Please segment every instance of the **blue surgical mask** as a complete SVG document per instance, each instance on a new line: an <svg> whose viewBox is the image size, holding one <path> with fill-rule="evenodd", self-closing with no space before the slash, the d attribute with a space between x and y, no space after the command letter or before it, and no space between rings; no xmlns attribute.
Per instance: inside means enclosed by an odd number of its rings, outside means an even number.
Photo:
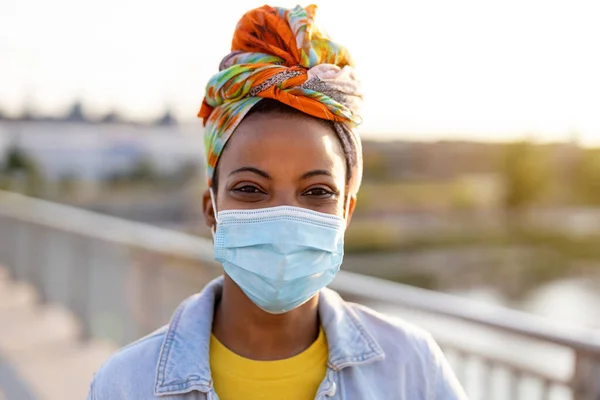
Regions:
<svg viewBox="0 0 600 400"><path fill-rule="evenodd" d="M222 264L226 273L258 307L272 314L279 314L287 312L303 304L333 280L340 267L343 257L343 247L346 222L345 218L301 208L288 206L246 210L225 210L217 213L217 227L214 236L214 258Z"/></svg>

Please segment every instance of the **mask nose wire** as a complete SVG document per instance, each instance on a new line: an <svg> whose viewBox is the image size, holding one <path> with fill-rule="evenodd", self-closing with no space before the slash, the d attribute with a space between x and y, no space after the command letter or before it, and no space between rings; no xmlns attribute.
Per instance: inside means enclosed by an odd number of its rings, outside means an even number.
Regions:
<svg viewBox="0 0 600 400"><path fill-rule="evenodd" d="M217 206L216 208L215 196L213 191L212 188L209 188L209 192L213 208L213 212L214 216L216 222L219 223L218 217ZM350 206L351 196L350 194L347 194L344 209L344 219L348 221L349 210ZM215 234L215 228L214 224L211 228L211 232L214 240Z"/></svg>

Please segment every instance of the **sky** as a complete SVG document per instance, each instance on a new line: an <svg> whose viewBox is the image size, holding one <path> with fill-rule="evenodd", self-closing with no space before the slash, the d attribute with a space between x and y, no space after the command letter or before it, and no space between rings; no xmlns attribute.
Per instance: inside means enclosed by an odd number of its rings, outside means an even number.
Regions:
<svg viewBox="0 0 600 400"><path fill-rule="evenodd" d="M375 138L509 140L525 136L539 140L565 140L576 134L583 143L600 144L600 23L600 3L596 0L468 0L370 1L324 0L315 2L319 6L317 21L337 41L349 47L364 85L365 97L362 134ZM63 113L75 99L82 99L90 116L98 116L114 109L133 118L151 119L171 106L180 119L193 122L203 96L206 82L217 70L219 62L229 51L233 29L244 12L266 2L247 0L172 0L168 1L130 0L1 0L0 5L0 109L19 114L27 103L43 114ZM282 0L270 5L293 6L298 2Z"/></svg>

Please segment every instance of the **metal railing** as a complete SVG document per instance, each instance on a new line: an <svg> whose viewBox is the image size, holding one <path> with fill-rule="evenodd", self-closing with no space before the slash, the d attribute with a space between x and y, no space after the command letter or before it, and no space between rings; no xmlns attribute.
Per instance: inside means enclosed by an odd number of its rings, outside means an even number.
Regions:
<svg viewBox="0 0 600 400"><path fill-rule="evenodd" d="M198 291L209 281L221 273L221 268L212 260L212 244L204 239L6 192L0 192L0 263L6 265L15 279L31 283L36 287L43 301L63 304L81 320L83 336L110 340L120 345L130 342L167 323L173 311L184 298ZM471 399L555 399L600 400L600 333L592 330L568 328L553 323L546 319L503 308L488 306L456 297L342 271L331 286L349 300L361 302L388 312L421 318L426 314L434 322L443 321L446 325L436 335ZM536 364L528 362L531 354L542 360ZM493 342L501 336L504 345L495 347ZM550 354L557 355L546 364L545 357ZM476 333L485 346L477 345ZM549 363L558 368L545 368Z"/></svg>

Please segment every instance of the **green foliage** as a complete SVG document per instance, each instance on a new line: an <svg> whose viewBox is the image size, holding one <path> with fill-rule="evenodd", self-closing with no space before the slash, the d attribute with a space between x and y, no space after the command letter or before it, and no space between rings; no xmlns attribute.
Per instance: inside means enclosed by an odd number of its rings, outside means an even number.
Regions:
<svg viewBox="0 0 600 400"><path fill-rule="evenodd" d="M504 200L505 208L510 211L520 211L527 208L543 198L548 192L552 179L550 171L550 164L547 156L542 149L538 148L530 142L518 142L507 146L501 169L505 184L505 196Z"/></svg>
<svg viewBox="0 0 600 400"><path fill-rule="evenodd" d="M11 146L8 150L6 156L6 160L3 169L4 173L9 173L17 171L24 171L28 172L37 170L37 167L31 158L21 149L17 146Z"/></svg>
<svg viewBox="0 0 600 400"><path fill-rule="evenodd" d="M200 163L189 161L182 164L175 172L172 177L169 177L169 180L171 180L178 184L185 184L193 181L197 179L203 179L203 175L202 173L203 169Z"/></svg>
<svg viewBox="0 0 600 400"><path fill-rule="evenodd" d="M77 192L79 185L80 181L78 177L75 173L71 172L62 175L58 180L57 185L58 190L60 194L64 196L64 195L69 196Z"/></svg>
<svg viewBox="0 0 600 400"><path fill-rule="evenodd" d="M371 252L384 251L396 245L398 241L397 233L393 226L386 224L370 221L355 221L350 226L345 237L345 248L355 252L359 252L366 251Z"/></svg>
<svg viewBox="0 0 600 400"><path fill-rule="evenodd" d="M451 189L450 196L450 201L454 209L462 211L469 211L474 209L476 205L476 201L473 193L468 186L463 181L457 180L453 185Z"/></svg>
<svg viewBox="0 0 600 400"><path fill-rule="evenodd" d="M600 149L591 149L582 153L576 166L576 174L574 183L575 196L579 202L587 205L600 206Z"/></svg>
<svg viewBox="0 0 600 400"><path fill-rule="evenodd" d="M129 168L111 172L107 178L107 182L114 187L142 185L156 184L161 178L151 158L147 157L141 157Z"/></svg>
<svg viewBox="0 0 600 400"><path fill-rule="evenodd" d="M365 150L363 157L363 179L366 181L373 182L384 181L389 178L390 167L387 162L387 161L383 155L375 151L369 151Z"/></svg>
<svg viewBox="0 0 600 400"><path fill-rule="evenodd" d="M575 237L565 234L545 231L525 230L515 236L511 237L511 242L546 248L568 259L587 260L600 260L600 246L598 246L600 239L599 235L593 235L582 237Z"/></svg>
<svg viewBox="0 0 600 400"><path fill-rule="evenodd" d="M133 166L129 174L129 179L132 181L136 181L140 182L149 183L155 182L158 178L158 174L154 165L149 158L143 157L138 160Z"/></svg>
<svg viewBox="0 0 600 400"><path fill-rule="evenodd" d="M381 212L392 213L401 211L412 208L419 209L447 209L451 207L451 200L447 194L453 190L454 182L372 182L366 181L361 187L358 195L357 210L358 214L374 212L377 213Z"/></svg>
<svg viewBox="0 0 600 400"><path fill-rule="evenodd" d="M0 190L8 191L11 190L11 183L9 179L9 178L2 173L1 175L0 173Z"/></svg>
<svg viewBox="0 0 600 400"><path fill-rule="evenodd" d="M600 260L600 236L573 237L566 234L530 229L520 229L503 232L475 232L468 234L458 234L438 235L423 237L401 237L390 224L361 222L357 224L353 223L347 234L346 247L347 253L406 252L434 250L449 248L472 247L488 248L493 247L511 247L520 246L550 250L555 256L570 260Z"/></svg>
<svg viewBox="0 0 600 400"><path fill-rule="evenodd" d="M1 184L4 189L10 190L21 191L30 196L40 196L45 192L46 183L43 174L33 159L26 154L27 153L17 146L10 146L7 152L5 162L1 169L3 178Z"/></svg>

